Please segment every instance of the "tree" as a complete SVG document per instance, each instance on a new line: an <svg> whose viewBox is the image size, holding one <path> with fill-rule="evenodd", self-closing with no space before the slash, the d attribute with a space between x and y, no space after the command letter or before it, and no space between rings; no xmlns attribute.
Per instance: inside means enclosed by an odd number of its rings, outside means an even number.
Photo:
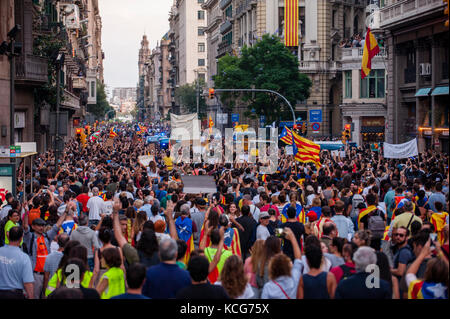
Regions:
<svg viewBox="0 0 450 319"><path fill-rule="evenodd" d="M179 99L181 105L185 106L190 113L197 113L197 86L195 81L194 83L181 86L175 90L175 95L177 99ZM201 94L199 97L199 117L202 118L206 117L206 102L204 97ZM199 80L199 95L204 89L205 85L204 81Z"/></svg>
<svg viewBox="0 0 450 319"><path fill-rule="evenodd" d="M109 105L105 91L105 85L97 81L97 89L96 104L88 105L87 111L91 113L98 119L104 119L104 117L108 111L113 110L113 108ZM109 113L112 114L108 117L110 118L114 117L113 116L112 112Z"/></svg>
<svg viewBox="0 0 450 319"><path fill-rule="evenodd" d="M217 76L214 76L215 87L219 89L227 89L240 88L249 89L253 87L257 89L267 89L275 91L286 97L294 108L298 101L307 100L312 83L308 76L299 72L299 66L297 58L276 36L267 34L252 47L243 46L241 57L225 56L219 59ZM221 93L221 100L228 108L232 108L240 97L247 105L246 116L252 116L252 109L256 115L265 115L267 123L280 119L292 117L290 108L283 100L274 94L264 93L227 93Z"/></svg>

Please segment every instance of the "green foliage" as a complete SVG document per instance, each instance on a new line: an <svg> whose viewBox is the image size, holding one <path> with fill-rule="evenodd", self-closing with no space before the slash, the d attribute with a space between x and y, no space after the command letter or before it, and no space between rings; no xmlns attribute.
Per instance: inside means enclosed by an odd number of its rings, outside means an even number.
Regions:
<svg viewBox="0 0 450 319"><path fill-rule="evenodd" d="M186 107L189 113L197 113L197 86L195 81L194 83L181 86L175 90L175 96L179 101L182 106ZM206 100L201 94L205 87L204 81L199 81L199 95L200 93L199 102L199 118L206 118Z"/></svg>
<svg viewBox="0 0 450 319"><path fill-rule="evenodd" d="M97 81L97 89L96 104L88 105L87 111L94 115L97 118L95 119L99 119L103 120L105 115L108 111L113 110L111 106L109 104L107 100L107 98L105 90L105 85ZM113 117L115 112L110 112L110 114L108 114L108 118L112 118Z"/></svg>
<svg viewBox="0 0 450 319"><path fill-rule="evenodd" d="M66 41L54 36L44 34L38 36L34 39L33 50L33 54L37 56L48 58L48 82L42 86L35 89L34 93L36 105L41 105L45 102L49 104L53 110L56 110L57 91L56 86L56 66L54 61L59 51L66 45ZM64 91L61 87L60 96L61 101L64 101L63 95Z"/></svg>
<svg viewBox="0 0 450 319"><path fill-rule="evenodd" d="M214 78L216 88L229 89L236 88L249 89L253 86L257 89L267 89L275 91L286 97L294 108L297 102L308 98L312 83L309 77L299 72L299 65L297 59L278 37L267 34L252 47L243 46L241 57L225 56L219 59L217 74ZM221 93L221 100L229 110L234 106L240 97L247 105L248 110L247 115L252 116L250 110L254 109L256 115L265 115L268 123L279 119L292 117L289 106L280 98L273 94L263 93Z"/></svg>

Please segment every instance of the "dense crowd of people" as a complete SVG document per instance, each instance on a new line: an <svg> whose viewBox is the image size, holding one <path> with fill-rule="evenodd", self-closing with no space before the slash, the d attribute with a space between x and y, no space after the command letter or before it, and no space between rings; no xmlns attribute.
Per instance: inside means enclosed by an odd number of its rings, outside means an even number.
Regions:
<svg viewBox="0 0 450 319"><path fill-rule="evenodd" d="M25 176L19 175L17 195L6 194L0 212L0 299L165 299L169 298L190 299L202 298L235 299L448 299L449 257L448 211L448 155L427 150L414 158L398 160L384 158L367 145L345 149L345 158L323 149L320 154L321 166L296 161L280 147L277 173L269 175L259 173L260 163L229 163L212 165L201 163L174 163L168 151L147 143L145 135L169 130L168 125L148 124L148 133L138 132L134 125L110 124L101 127L103 137L84 146L74 138L67 143L61 161L57 164L52 150L36 158L32 177L30 167L25 167ZM183 180L184 175L205 175L215 179L217 189L215 193L185 194ZM157 152L148 166L139 161L138 156L149 155L154 148ZM117 129L111 147L106 142L112 125Z"/></svg>

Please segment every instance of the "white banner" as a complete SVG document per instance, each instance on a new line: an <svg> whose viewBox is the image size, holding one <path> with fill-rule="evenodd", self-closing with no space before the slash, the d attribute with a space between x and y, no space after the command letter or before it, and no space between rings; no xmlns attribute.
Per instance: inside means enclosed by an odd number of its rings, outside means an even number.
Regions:
<svg viewBox="0 0 450 319"><path fill-rule="evenodd" d="M395 144L383 143L384 157L387 158L395 158L400 159L412 157L418 155L417 139L414 139L410 141L402 144Z"/></svg>
<svg viewBox="0 0 450 319"><path fill-rule="evenodd" d="M170 112L171 122L171 135L170 139L181 140L194 140L200 138L200 124L198 118L197 113L184 115L177 115Z"/></svg>

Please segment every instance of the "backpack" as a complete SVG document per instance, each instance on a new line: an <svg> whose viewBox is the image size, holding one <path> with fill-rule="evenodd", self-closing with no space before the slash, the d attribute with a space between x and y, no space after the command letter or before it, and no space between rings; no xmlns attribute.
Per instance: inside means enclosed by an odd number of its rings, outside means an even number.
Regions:
<svg viewBox="0 0 450 319"><path fill-rule="evenodd" d="M374 239L379 239L383 238L385 230L385 224L383 219L378 209L376 211L376 215L369 216L368 221L368 229L371 231L373 240Z"/></svg>
<svg viewBox="0 0 450 319"><path fill-rule="evenodd" d="M359 194L355 194L352 199L352 209L350 215L351 219L352 218L356 216L357 216L358 212L359 211L357 207L360 203L364 203L364 198Z"/></svg>
<svg viewBox="0 0 450 319"><path fill-rule="evenodd" d="M33 250L34 242L36 238L35 234L36 233L32 232L31 239L29 242L30 243L30 247L28 247L27 243L23 242L22 248L24 252L30 256L34 255L33 254ZM43 236L50 242L51 242L49 238L47 233L43 233Z"/></svg>
<svg viewBox="0 0 450 319"><path fill-rule="evenodd" d="M342 269L343 273L343 277L342 275L341 281L344 280L353 275L357 272L356 271L353 267L353 269L350 267L344 264L339 266Z"/></svg>
<svg viewBox="0 0 450 319"><path fill-rule="evenodd" d="M8 223L8 218L6 215L0 222L0 247L3 247L5 244L5 228L7 221Z"/></svg>

